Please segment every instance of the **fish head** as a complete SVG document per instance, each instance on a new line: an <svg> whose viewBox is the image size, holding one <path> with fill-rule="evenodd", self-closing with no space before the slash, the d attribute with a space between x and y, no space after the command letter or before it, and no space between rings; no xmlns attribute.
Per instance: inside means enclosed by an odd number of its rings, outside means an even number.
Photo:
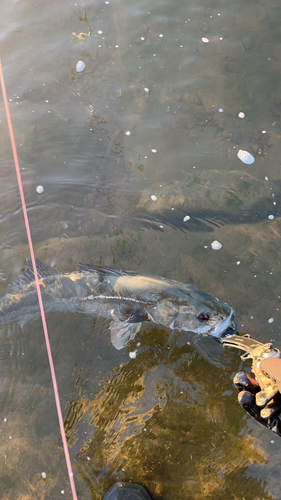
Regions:
<svg viewBox="0 0 281 500"><path fill-rule="evenodd" d="M168 297L164 300L159 302L157 308L157 321L162 323L172 329L177 329L196 333L209 335L218 338L223 337L228 329L232 330L231 333L238 330L233 320L235 316L235 312L232 307L209 294L187 285L185 290L180 289L180 293L170 293Z"/></svg>
<svg viewBox="0 0 281 500"><path fill-rule="evenodd" d="M235 316L235 312L229 305L221 303L223 305L216 304L216 307L211 307L204 305L200 309L200 311L191 311L189 306L179 306L179 311L172 323L172 327L175 328L186 331L191 331L195 333L205 334L220 338L228 329L237 330L236 325L233 320Z"/></svg>

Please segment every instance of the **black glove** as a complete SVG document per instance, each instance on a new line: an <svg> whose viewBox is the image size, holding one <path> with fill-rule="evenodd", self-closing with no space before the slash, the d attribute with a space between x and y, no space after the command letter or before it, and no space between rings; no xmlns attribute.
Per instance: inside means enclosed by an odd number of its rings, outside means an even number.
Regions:
<svg viewBox="0 0 281 500"><path fill-rule="evenodd" d="M256 420L280 436L281 436L281 396L280 392L263 408L259 407L256 403L255 395L261 390L257 382L244 372L240 372L235 375L233 382L239 391L238 402L247 413Z"/></svg>

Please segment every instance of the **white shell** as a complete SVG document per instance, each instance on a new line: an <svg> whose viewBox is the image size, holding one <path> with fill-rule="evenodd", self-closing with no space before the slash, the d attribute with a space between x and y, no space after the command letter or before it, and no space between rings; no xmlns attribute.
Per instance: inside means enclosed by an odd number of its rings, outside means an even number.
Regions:
<svg viewBox="0 0 281 500"><path fill-rule="evenodd" d="M211 243L211 246L214 251L215 250L220 250L222 248L222 244L219 241L215 240Z"/></svg>
<svg viewBox="0 0 281 500"><path fill-rule="evenodd" d="M186 215L183 219L184 223L185 222L189 220L190 220L190 216Z"/></svg>
<svg viewBox="0 0 281 500"><path fill-rule="evenodd" d="M85 63L81 60L79 60L76 65L76 71L78 72L82 72L85 68Z"/></svg>
<svg viewBox="0 0 281 500"><path fill-rule="evenodd" d="M157 201L157 196L153 195L151 195L151 200L153 201Z"/></svg>
<svg viewBox="0 0 281 500"><path fill-rule="evenodd" d="M36 188L36 192L40 194L42 194L44 191L44 187L42 185L38 185Z"/></svg>
<svg viewBox="0 0 281 500"><path fill-rule="evenodd" d="M255 160L255 158L248 152L244 150L240 149L237 154L238 157L243 163L248 164L252 164Z"/></svg>
<svg viewBox="0 0 281 500"><path fill-rule="evenodd" d="M207 43L209 43L209 39L205 37L202 37L202 42Z"/></svg>
<svg viewBox="0 0 281 500"><path fill-rule="evenodd" d="M245 113L243 112L239 112L238 115L238 117L242 119L245 118Z"/></svg>

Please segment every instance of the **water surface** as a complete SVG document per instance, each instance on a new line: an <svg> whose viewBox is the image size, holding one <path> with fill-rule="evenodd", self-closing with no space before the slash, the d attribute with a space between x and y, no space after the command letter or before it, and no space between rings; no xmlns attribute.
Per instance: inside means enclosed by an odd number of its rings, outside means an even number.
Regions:
<svg viewBox="0 0 281 500"><path fill-rule="evenodd" d="M218 1L206 2L108 0L92 2L1 2L1 54L36 256L60 271L74 270L78 262L100 264L187 281L229 303L236 309L238 328L263 342L273 339L280 349L280 79L280 5L274 0L267 2ZM117 479L144 483L155 499L246 498L278 498L280 481L279 439L243 414L231 382L235 373L243 367L237 351L224 349L209 339L202 340L198 350L188 335L169 336L169 331L147 325L129 347L118 353L111 344L107 321L57 313L47 317L70 450L79 499L98 499ZM56 412L41 324L39 320L21 330L17 327L1 330L0 446L1 450L0 487L4 499L71 498L59 434ZM1 108L0 209L0 291L3 295L29 255L3 104ZM256 158L253 164L244 164L236 155L241 148ZM223 244L220 251L211 250L214 239ZM79 60L86 65L80 73L75 70ZM128 357L140 342L136 359ZM212 364L202 355L208 351ZM41 195L35 189L44 186Z"/></svg>

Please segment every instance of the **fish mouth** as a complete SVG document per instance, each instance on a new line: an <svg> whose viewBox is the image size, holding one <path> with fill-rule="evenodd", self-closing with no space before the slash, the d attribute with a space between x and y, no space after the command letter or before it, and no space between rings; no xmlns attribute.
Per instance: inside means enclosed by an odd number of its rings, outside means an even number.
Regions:
<svg viewBox="0 0 281 500"><path fill-rule="evenodd" d="M237 326L235 322L233 320L235 316L235 310L231 308L231 310L229 316L220 324L216 327L214 329L211 333L212 336L217 337L224 337L228 335L233 334L238 331L237 330Z"/></svg>

